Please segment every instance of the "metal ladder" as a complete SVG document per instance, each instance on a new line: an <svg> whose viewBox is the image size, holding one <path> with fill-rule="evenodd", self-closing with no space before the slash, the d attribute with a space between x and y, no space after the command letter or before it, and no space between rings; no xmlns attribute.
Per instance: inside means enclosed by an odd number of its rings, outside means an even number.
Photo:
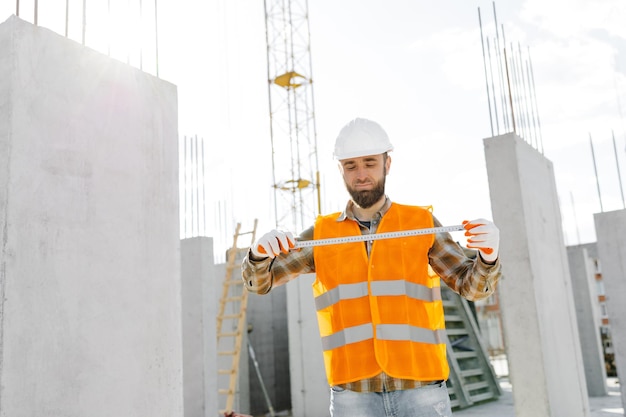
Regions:
<svg viewBox="0 0 626 417"><path fill-rule="evenodd" d="M496 399L502 394L494 371L483 343L479 336L479 328L467 300L461 297L446 286L442 284L441 289L445 320L447 339L447 352L450 374L448 381L448 389L452 408L466 408L483 401Z"/></svg>
<svg viewBox="0 0 626 417"><path fill-rule="evenodd" d="M227 381L228 388L218 388L218 394L220 405L224 403L221 396L225 396L225 408L219 410L219 414L227 414L232 412L233 405L237 386L237 382L243 337L247 333L246 318L248 291L244 289L242 280L240 275L233 277L233 272L240 266L235 264L255 241L257 222L255 218L253 230L245 233L240 232L241 224L237 223L232 246L227 253L226 270L222 293L219 303L219 308L217 316L217 340L218 356L232 357L230 369L218 369L218 387L225 386ZM250 244L244 248L237 247L238 238L243 235L251 235Z"/></svg>

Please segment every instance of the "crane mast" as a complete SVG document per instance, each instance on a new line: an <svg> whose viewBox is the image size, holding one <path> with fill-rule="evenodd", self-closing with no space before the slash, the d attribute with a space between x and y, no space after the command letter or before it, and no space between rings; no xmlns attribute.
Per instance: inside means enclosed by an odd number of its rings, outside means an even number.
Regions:
<svg viewBox="0 0 626 417"><path fill-rule="evenodd" d="M265 0L268 89L272 154L273 187L276 227L292 231L298 233L313 223L320 210L320 189L316 135L309 25L308 16L308 2L304 0Z"/></svg>

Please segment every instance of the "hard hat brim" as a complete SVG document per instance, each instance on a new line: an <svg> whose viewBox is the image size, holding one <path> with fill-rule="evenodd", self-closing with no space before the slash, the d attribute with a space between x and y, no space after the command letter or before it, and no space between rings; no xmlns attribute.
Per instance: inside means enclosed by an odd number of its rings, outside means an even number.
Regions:
<svg viewBox="0 0 626 417"><path fill-rule="evenodd" d="M347 152L340 155L334 154L334 158L337 160L342 160L367 156L374 155L384 154L384 153L393 151L393 146L382 149L359 150L352 152Z"/></svg>

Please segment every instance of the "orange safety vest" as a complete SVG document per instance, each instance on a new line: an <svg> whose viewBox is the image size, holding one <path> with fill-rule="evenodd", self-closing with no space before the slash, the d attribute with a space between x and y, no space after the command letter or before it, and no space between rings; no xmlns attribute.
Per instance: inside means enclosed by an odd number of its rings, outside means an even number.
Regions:
<svg viewBox="0 0 626 417"><path fill-rule="evenodd" d="M428 252L434 242L434 235L415 236L373 241L369 259L363 242L346 243L314 247L316 275L313 288L327 377L331 386L373 377L383 371L392 377L425 381L448 379L449 369L446 357L445 325L439 277L429 272ZM379 224L378 233L433 227L433 218L429 210L421 207L400 205L393 203ZM318 217L314 230L314 239L330 238L361 234L358 224L353 220L337 221L339 213Z"/></svg>

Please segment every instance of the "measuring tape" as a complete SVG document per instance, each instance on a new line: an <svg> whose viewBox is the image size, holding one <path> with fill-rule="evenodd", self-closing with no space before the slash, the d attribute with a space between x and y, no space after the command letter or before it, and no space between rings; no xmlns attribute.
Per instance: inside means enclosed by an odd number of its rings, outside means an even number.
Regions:
<svg viewBox="0 0 626 417"><path fill-rule="evenodd" d="M300 248L347 243L369 241L413 236L440 233L466 230L463 225L455 225L451 226L447 226L428 228L400 231L351 236L310 240L295 241L295 248Z"/></svg>

